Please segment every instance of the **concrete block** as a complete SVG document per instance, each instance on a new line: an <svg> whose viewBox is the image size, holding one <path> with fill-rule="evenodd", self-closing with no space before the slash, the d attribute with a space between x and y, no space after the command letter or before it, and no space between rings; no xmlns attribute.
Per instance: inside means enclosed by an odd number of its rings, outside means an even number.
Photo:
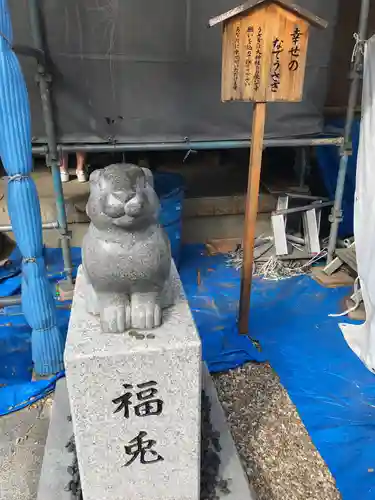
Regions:
<svg viewBox="0 0 375 500"><path fill-rule="evenodd" d="M57 382L55 393L47 439L44 455L42 469L39 483L37 500L70 500L71 497L69 492L63 491L70 479L67 472L67 468L72 462L72 455L66 451L65 445L72 435L72 425L67 418L70 414L69 402L65 379L61 379Z"/></svg>
<svg viewBox="0 0 375 500"><path fill-rule="evenodd" d="M174 268L172 284L176 304L165 311L163 325L155 330L136 332L132 331L122 334L103 334L100 327L99 318L88 314L84 302L87 286L81 271L77 279L65 353L65 361L67 380L84 500L198 500L200 479L200 416L201 394L201 343L176 270Z"/></svg>
<svg viewBox="0 0 375 500"><path fill-rule="evenodd" d="M220 466L219 473L220 477L228 482L229 493L224 494L219 490L215 491L217 496L226 500L256 500L255 492L250 484L244 471L234 442L227 423L224 411L218 398L216 389L206 365L203 363L202 382L203 388L211 403L211 423L214 430L220 433L220 444L221 448L220 457Z"/></svg>

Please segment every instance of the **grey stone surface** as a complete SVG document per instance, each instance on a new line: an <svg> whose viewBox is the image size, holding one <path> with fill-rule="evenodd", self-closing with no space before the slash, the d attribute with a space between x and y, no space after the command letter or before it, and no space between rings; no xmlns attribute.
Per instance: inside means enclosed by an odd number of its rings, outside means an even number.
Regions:
<svg viewBox="0 0 375 500"><path fill-rule="evenodd" d="M162 295L170 275L171 253L168 237L158 223L160 204L153 187L153 178L150 170L129 164L116 164L93 172L90 178L90 195L87 207L87 213L91 221L88 232L84 238L82 251L83 265L87 279L93 285L87 296L88 311L94 314L100 314L102 329L104 333L121 333L130 328L148 329L160 326L162 318Z"/></svg>
<svg viewBox="0 0 375 500"><path fill-rule="evenodd" d="M202 383L205 393L209 397L211 404L211 423L214 430L220 433L220 444L221 448L220 457L221 462L219 472L221 478L228 482L229 493L224 493L217 489L217 496L226 500L256 500L255 492L248 482L226 420L224 412L217 395L217 392L207 368L204 362L202 373Z"/></svg>
<svg viewBox="0 0 375 500"><path fill-rule="evenodd" d="M69 402L65 379L60 379L56 385L55 393L50 423L47 440L45 448L41 474L39 482L37 500L70 500L70 493L63 490L69 480L67 473L67 468L71 463L72 459L64 447L72 434L72 425L67 418L70 414Z"/></svg>
<svg viewBox="0 0 375 500"><path fill-rule="evenodd" d="M48 430L51 408L48 398L31 406L5 416L0 417L0 500L36 500L38 484Z"/></svg>
<svg viewBox="0 0 375 500"><path fill-rule="evenodd" d="M139 333L132 331L122 334L102 334L99 318L88 314L84 305L87 288L84 275L80 271L77 279L65 353L65 362L84 500L198 500L200 476L200 412L201 390L201 344L177 272L173 265L172 272L172 285L176 302L171 308L164 310L164 320L161 327ZM153 381L157 382L154 398L162 401L162 410L159 415L144 416L145 404L141 407L136 415L136 406L143 401L137 399L141 389L137 385ZM159 459L153 463L141 463L141 455L136 456L134 462L126 466L133 456L130 450L125 449L141 432L147 433L143 440L154 440L143 456L145 462ZM125 393L131 393L128 419L125 415L125 407L115 413L121 402L114 404L113 399L121 398ZM155 402L152 406L153 411L159 409ZM134 387L125 389L124 383Z"/></svg>

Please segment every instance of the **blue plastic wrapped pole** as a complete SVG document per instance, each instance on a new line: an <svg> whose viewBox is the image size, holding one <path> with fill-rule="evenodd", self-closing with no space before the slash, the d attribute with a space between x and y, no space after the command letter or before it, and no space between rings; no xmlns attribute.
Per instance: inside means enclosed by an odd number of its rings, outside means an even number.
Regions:
<svg viewBox="0 0 375 500"><path fill-rule="evenodd" d="M63 369L63 360L64 338L57 325L56 310L51 288L47 277L43 255L42 227L39 200L35 184L30 176L32 165L30 108L26 86L18 60L12 49L13 38L11 22L7 0L0 0L0 155L5 169L8 175L8 209L14 234L23 257L22 294L22 307L27 321L32 329L32 354L35 372L42 375L56 373Z"/></svg>

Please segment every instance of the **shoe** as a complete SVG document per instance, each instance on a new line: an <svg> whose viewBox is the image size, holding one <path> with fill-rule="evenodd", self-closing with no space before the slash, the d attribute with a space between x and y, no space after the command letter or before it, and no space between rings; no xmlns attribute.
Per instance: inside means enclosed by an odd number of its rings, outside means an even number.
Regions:
<svg viewBox="0 0 375 500"><path fill-rule="evenodd" d="M84 170L76 170L76 174L78 182L83 183L88 181L88 177L86 171Z"/></svg>
<svg viewBox="0 0 375 500"><path fill-rule="evenodd" d="M66 171L60 170L60 172L61 182L64 183L68 182L70 180L70 176L68 171Z"/></svg>

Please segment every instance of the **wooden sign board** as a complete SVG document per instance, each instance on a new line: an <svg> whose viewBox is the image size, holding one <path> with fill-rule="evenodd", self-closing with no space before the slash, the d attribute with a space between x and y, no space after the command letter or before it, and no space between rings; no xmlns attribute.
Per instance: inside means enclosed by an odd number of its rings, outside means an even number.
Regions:
<svg viewBox="0 0 375 500"><path fill-rule="evenodd" d="M254 255L254 246L260 182L264 132L266 113L266 103L283 101L289 102L302 100L308 41L310 24L323 28L327 26L326 22L290 0L248 0L247 2L209 21L209 26L223 24L222 89L222 101L255 101L254 107L248 188L247 193L243 245L243 259L239 316L239 333L248 335L250 302Z"/></svg>
<svg viewBox="0 0 375 500"><path fill-rule="evenodd" d="M275 3L270 3L260 8L246 12L224 22L223 27L222 84L222 101L248 101L259 102L298 101L302 100L309 31L309 23L294 13L287 10Z"/></svg>

